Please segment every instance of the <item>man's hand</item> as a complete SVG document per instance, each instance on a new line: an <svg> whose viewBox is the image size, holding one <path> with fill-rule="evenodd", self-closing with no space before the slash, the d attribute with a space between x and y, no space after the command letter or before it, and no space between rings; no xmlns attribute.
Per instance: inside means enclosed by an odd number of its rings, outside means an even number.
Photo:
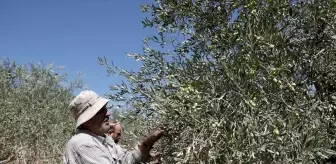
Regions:
<svg viewBox="0 0 336 164"><path fill-rule="evenodd" d="M155 142L159 140L164 134L164 130L158 129L160 130L157 130L147 136L141 143L139 147L141 151L141 152L145 153L149 153L149 152L153 146Z"/></svg>
<svg viewBox="0 0 336 164"><path fill-rule="evenodd" d="M164 135L164 131L160 129L161 130L157 130L150 134L144 141L144 143L148 145L150 147L152 147L156 141L157 141Z"/></svg>

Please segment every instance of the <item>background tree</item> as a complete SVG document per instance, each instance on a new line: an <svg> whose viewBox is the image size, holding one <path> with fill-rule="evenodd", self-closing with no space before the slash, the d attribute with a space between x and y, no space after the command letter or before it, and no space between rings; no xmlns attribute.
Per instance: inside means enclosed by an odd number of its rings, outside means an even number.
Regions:
<svg viewBox="0 0 336 164"><path fill-rule="evenodd" d="M154 127L161 126L169 130L167 135L156 149L163 154L164 163L318 163L336 153L331 150L335 140L335 88L336 68L335 43L336 2L331 0L280 1L270 0L239 0L235 1L197 0L158 0L152 4L143 6L142 11L152 14L143 21L144 26L158 29L158 35L144 39L144 53L128 55L143 64L139 71L129 71L109 64L106 58L99 58L100 63L107 66L108 72L126 77L127 81L112 87L111 99L130 105L132 110L127 115L126 120L134 123L138 135L146 133Z"/></svg>
<svg viewBox="0 0 336 164"><path fill-rule="evenodd" d="M61 157L66 143L74 131L74 123L73 119L69 117L69 113L67 109L69 102L73 97L73 91L82 86L80 77L69 83L66 80L66 74L61 75L57 73L55 68L51 65L45 67L42 63L23 65L18 65L14 62L7 60L1 60L0 67L0 95L1 99L0 104L0 120L1 124L0 129L0 163L12 162L17 163L62 163Z"/></svg>

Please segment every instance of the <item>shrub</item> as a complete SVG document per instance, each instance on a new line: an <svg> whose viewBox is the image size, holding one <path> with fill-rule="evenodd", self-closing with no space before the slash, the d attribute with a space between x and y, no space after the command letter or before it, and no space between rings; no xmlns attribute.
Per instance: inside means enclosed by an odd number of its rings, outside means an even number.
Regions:
<svg viewBox="0 0 336 164"><path fill-rule="evenodd" d="M72 118L70 118L67 108L69 103L73 96L73 91L81 86L81 80L79 79L69 83L66 82L66 76L53 71L54 67L50 65L46 68L42 63L23 65L18 65L14 62L11 62L7 59L0 62L0 88L1 92L0 111L0 120L1 124L0 129L0 161L13 161L17 163L61 163L61 157L65 144L74 131L74 124Z"/></svg>

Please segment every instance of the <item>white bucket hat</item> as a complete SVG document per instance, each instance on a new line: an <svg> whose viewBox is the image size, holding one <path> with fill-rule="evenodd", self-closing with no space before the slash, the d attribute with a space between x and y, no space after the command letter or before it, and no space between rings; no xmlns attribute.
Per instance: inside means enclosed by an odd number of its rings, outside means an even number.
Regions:
<svg viewBox="0 0 336 164"><path fill-rule="evenodd" d="M69 108L73 115L76 121L76 128L77 128L84 123L89 120L103 107L107 104L109 100L100 96L94 92L90 90L84 90L77 95L70 104Z"/></svg>

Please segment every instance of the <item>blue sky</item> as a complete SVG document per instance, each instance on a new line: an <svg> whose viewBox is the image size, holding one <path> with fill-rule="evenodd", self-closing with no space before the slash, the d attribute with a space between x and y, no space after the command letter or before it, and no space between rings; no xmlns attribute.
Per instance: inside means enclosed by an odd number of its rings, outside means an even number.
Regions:
<svg viewBox="0 0 336 164"><path fill-rule="evenodd" d="M108 77L105 67L98 65L98 56L106 56L108 60L112 61L117 65L123 68L136 70L140 68L140 64L126 57L126 53L142 53L142 40L147 36L155 35L155 29L144 29L141 22L145 18L145 14L140 12L141 4L148 4L154 2L151 0L0 0L0 58L8 57L12 60L16 61L20 64L42 61L46 64L54 63L55 66L65 66L63 71L68 73L70 81L78 72L85 73L84 84L99 94L104 94L109 91L108 85L121 83L122 78L117 76L112 77Z"/></svg>

